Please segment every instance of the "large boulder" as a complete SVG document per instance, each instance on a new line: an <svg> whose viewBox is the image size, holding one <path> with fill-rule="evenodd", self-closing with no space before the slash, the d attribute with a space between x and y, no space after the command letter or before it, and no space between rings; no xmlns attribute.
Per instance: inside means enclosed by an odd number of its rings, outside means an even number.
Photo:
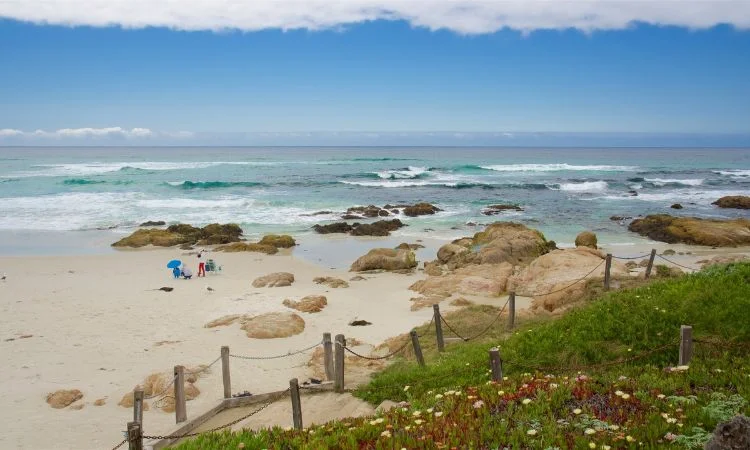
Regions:
<svg viewBox="0 0 750 450"><path fill-rule="evenodd" d="M356 216L362 218L374 218L382 216L389 216L390 212L374 205L369 205L367 206L359 206L348 208L344 216L347 217L351 217Z"/></svg>
<svg viewBox="0 0 750 450"><path fill-rule="evenodd" d="M213 245L230 243L239 241L243 230L236 224L220 224L216 223L200 228L187 224L177 224L171 225L164 230L151 228L137 230L131 235L116 242L111 246L118 247L131 247L136 248L148 245L167 247L183 244Z"/></svg>
<svg viewBox="0 0 750 450"><path fill-rule="evenodd" d="M281 235L269 234L271 235L266 235L257 243L260 245L266 245L271 246L277 248L290 248L295 246L296 242L294 238L288 235Z"/></svg>
<svg viewBox="0 0 750 450"><path fill-rule="evenodd" d="M348 233L353 229L352 225L345 222L338 222L334 223L325 225L314 225L313 228L317 233L321 234L344 233Z"/></svg>
<svg viewBox="0 0 750 450"><path fill-rule="evenodd" d="M304 331L305 325L305 321L298 315L294 313L288 313L272 312L256 316L243 319L241 328L246 332L247 336L251 338L262 339L283 338L299 334Z"/></svg>
<svg viewBox="0 0 750 450"><path fill-rule="evenodd" d="M276 272L278 273L273 273L257 278L252 282L252 286L257 288L268 287L284 287L291 286L295 279L293 274L285 272Z"/></svg>
<svg viewBox="0 0 750 450"><path fill-rule="evenodd" d="M449 274L438 276L432 276L426 279L418 281L408 288L427 297L447 297L453 294L476 295L491 297L497 296L506 291L507 281L513 273L513 266L505 262L500 264L494 264L472 265L460 268Z"/></svg>
<svg viewBox="0 0 750 450"><path fill-rule="evenodd" d="M596 234L589 231L585 231L578 234L575 240L575 247L581 247L581 246L590 248L597 249L597 243L598 243Z"/></svg>
<svg viewBox="0 0 750 450"><path fill-rule="evenodd" d="M738 415L727 422L721 423L717 425L710 440L705 445L705 450L733 450L750 449L750 419L743 415Z"/></svg>
<svg viewBox="0 0 750 450"><path fill-rule="evenodd" d="M397 250L385 248L377 248L371 250L365 255L357 259L351 266L351 271L359 272L373 270L386 270L390 271L399 270L406 270L415 268L417 264L415 253L410 250L405 250L401 249Z"/></svg>
<svg viewBox="0 0 750 450"><path fill-rule="evenodd" d="M252 252L263 253L268 255L272 255L278 253L277 247L270 245L265 245L257 243L237 242L215 248L215 251L228 252L226 253L245 252Z"/></svg>
<svg viewBox="0 0 750 450"><path fill-rule="evenodd" d="M750 196L743 196L726 196L719 199L712 203L712 204L722 208L746 209L750 209Z"/></svg>
<svg viewBox="0 0 750 450"><path fill-rule="evenodd" d="M139 229L127 237L123 238L112 244L113 247L124 247L139 248L149 245L169 247L190 242L190 238L183 235L166 230L158 229Z"/></svg>
<svg viewBox="0 0 750 450"><path fill-rule="evenodd" d="M403 210L403 214L410 217L414 217L424 215L432 215L443 210L429 203L424 203L419 203L410 206L406 206Z"/></svg>
<svg viewBox="0 0 750 450"><path fill-rule="evenodd" d="M285 299L282 304L287 307L297 310L301 312L312 313L320 312L327 304L327 299L325 296L315 295L309 295L298 301L296 301L289 299Z"/></svg>
<svg viewBox="0 0 750 450"><path fill-rule="evenodd" d="M81 391L77 389L71 390L59 390L48 394L46 398L46 402L53 408L58 409L62 409L83 398L83 395Z"/></svg>
<svg viewBox="0 0 750 450"><path fill-rule="evenodd" d="M353 236L389 236L391 232L403 227L405 225L398 219L393 219L391 220L382 220L374 222L370 224L360 224L354 227L349 233Z"/></svg>
<svg viewBox="0 0 750 450"><path fill-rule="evenodd" d="M508 284L508 290L514 290L519 296L533 297L532 309L542 308L548 311L553 311L579 299L585 294L586 282L591 279L603 278L605 266L604 262L604 256L600 251L586 247L578 247L574 249L555 250L536 259L518 275L511 277ZM616 261L612 261L611 274L613 278L630 276L627 267Z"/></svg>
<svg viewBox="0 0 750 450"><path fill-rule="evenodd" d="M657 241L721 247L731 247L750 244L750 220L746 219L721 220L715 219L703 219L692 217L675 217L664 214L646 216L645 218L635 220L629 225L628 229Z"/></svg>

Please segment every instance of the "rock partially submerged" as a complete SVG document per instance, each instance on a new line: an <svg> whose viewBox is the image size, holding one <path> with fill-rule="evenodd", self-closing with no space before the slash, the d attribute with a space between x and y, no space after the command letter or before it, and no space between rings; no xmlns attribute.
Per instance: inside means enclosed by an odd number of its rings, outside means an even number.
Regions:
<svg viewBox="0 0 750 450"><path fill-rule="evenodd" d="M312 227L318 234L348 233L354 236L389 236L391 232L403 227L405 225L398 219L382 220L366 224L359 223L349 224L345 222L340 222L324 225L316 225Z"/></svg>
<svg viewBox="0 0 750 450"><path fill-rule="evenodd" d="M48 394L46 398L46 402L53 408L58 409L62 409L83 398L83 393L77 389L71 390L59 390Z"/></svg>
<svg viewBox="0 0 750 450"><path fill-rule="evenodd" d="M284 287L291 286L295 279L293 274L285 272L276 272L278 273L273 273L263 276L257 278L252 282L252 286L257 288L268 287Z"/></svg>
<svg viewBox="0 0 750 450"><path fill-rule="evenodd" d="M413 217L424 215L431 215L442 210L434 205L422 202L412 205L402 204L394 205L386 204L382 208L374 205L349 207L345 214L341 218L348 219L375 218L389 216L393 214L398 214L402 213L406 216Z"/></svg>
<svg viewBox="0 0 750 450"><path fill-rule="evenodd" d="M320 312L327 304L327 299L325 296L313 295L309 295L298 301L294 301L290 299L286 299L283 301L283 305L301 312L312 313Z"/></svg>
<svg viewBox="0 0 750 450"><path fill-rule="evenodd" d="M720 208L746 209L750 209L750 196L726 196L719 199L712 203Z"/></svg>
<svg viewBox="0 0 750 450"><path fill-rule="evenodd" d="M138 248L148 245L167 247L184 244L195 245L202 245L225 244L239 241L242 235L242 229L236 224L222 224L214 223L201 228L186 224L179 224L171 225L165 229L150 228L137 230L129 236L122 239L111 245L115 247L125 247Z"/></svg>
<svg viewBox="0 0 750 450"><path fill-rule="evenodd" d="M750 244L750 220L746 219L721 220L715 219L703 219L692 217L675 217L664 214L646 216L645 218L635 220L628 226L629 230L648 237L654 240L670 243L684 243L689 244L722 247L731 247Z"/></svg>
<svg viewBox="0 0 750 450"><path fill-rule="evenodd" d="M377 248L371 250L365 255L357 259L351 266L350 271L359 272L374 270L385 270L389 271L408 270L415 268L417 265L416 257L413 251L400 249L398 250L383 248Z"/></svg>
<svg viewBox="0 0 750 450"><path fill-rule="evenodd" d="M162 226L166 225L166 221L147 221L142 223L138 226L143 227L147 227Z"/></svg>
<svg viewBox="0 0 750 450"><path fill-rule="evenodd" d="M499 204L495 205L490 205L486 207L482 210L482 214L489 216L491 215L495 215L499 214L504 211L523 211L523 208L517 205L509 204Z"/></svg>

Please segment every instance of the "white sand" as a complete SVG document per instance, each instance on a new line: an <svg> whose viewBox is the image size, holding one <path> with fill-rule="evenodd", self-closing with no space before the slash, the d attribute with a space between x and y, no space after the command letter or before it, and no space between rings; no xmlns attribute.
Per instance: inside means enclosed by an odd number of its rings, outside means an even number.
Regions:
<svg viewBox="0 0 750 450"><path fill-rule="evenodd" d="M306 347L322 339L323 332L342 333L373 345L429 320L431 308L411 313L408 287L422 275L366 274L367 280L350 282L351 288L333 289L312 283L314 276L335 276L347 280L354 275L348 272L325 270L286 255L232 254L212 254L223 267L223 273L203 279L174 280L164 264L175 257L187 260L195 273L197 265L177 249L119 252L115 254L68 257L34 257L0 258L0 272L7 272L7 281L0 283L0 347L5 364L0 366L0 386L3 400L2 417L4 432L0 434L0 448L58 449L63 448L109 448L123 439L121 431L132 417L132 410L117 405L122 396L153 371L171 372L174 365L194 366L211 362L219 356L221 345L228 345L233 354L274 355ZM329 304L320 314L300 314L307 321L304 333L289 338L264 340L249 339L238 325L208 329L202 325L225 314L291 311L280 304L286 298L298 299L309 294L326 294ZM262 393L286 388L291 377L308 378L305 368L293 368L309 360L310 352L299 356L267 361L231 360L233 392ZM210 374L196 383L202 394L188 405L188 418L195 417L216 404L223 395L220 362ZM46 394L61 389L80 389L84 394L82 410L52 409L45 401ZM278 271L289 271L297 278L292 287L254 289L250 284L255 277ZM146 434L168 433L174 426L174 415L153 409L143 415ZM355 317L373 322L369 327L351 327L346 324ZM174 286L174 292L149 291L163 286ZM107 398L106 406L97 407L92 404L98 398ZM177 343L156 346L162 340Z"/></svg>

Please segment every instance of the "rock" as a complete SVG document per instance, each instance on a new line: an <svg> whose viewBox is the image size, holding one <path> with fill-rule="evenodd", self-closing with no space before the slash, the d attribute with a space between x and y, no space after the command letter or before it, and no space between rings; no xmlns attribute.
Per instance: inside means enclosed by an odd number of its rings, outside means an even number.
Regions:
<svg viewBox="0 0 750 450"><path fill-rule="evenodd" d="M285 272L276 272L278 273L273 273L257 278L252 282L252 286L257 288L266 287L284 287L291 286L295 279L293 274Z"/></svg>
<svg viewBox="0 0 750 450"><path fill-rule="evenodd" d="M83 398L83 394L80 390L75 389L71 390L58 390L53 393L49 393L46 398L46 402L53 408L58 409L62 409Z"/></svg>
<svg viewBox="0 0 750 450"><path fill-rule="evenodd" d="M432 215L443 210L429 203L417 203L417 204L410 206L405 207L403 210L403 214L409 217L414 217L424 215Z"/></svg>
<svg viewBox="0 0 750 450"><path fill-rule="evenodd" d="M423 245L419 244L415 244L401 243L395 248L397 249L412 250L416 250L420 249L425 248Z"/></svg>
<svg viewBox="0 0 750 450"><path fill-rule="evenodd" d="M385 400L376 408L376 412L382 413L385 412L389 411L400 406L399 403L389 400Z"/></svg>
<svg viewBox="0 0 750 450"><path fill-rule="evenodd" d="M94 406L102 406L106 404L106 398L102 398L95 400L93 403Z"/></svg>
<svg viewBox="0 0 750 450"><path fill-rule="evenodd" d="M702 268L708 267L713 265L724 264L747 261L747 257L743 255L717 255L710 259L696 262L701 265Z"/></svg>
<svg viewBox="0 0 750 450"><path fill-rule="evenodd" d="M585 231L578 234L575 240L575 247L581 247L581 246L590 248L597 249L597 237L595 233L589 231Z"/></svg>
<svg viewBox="0 0 750 450"><path fill-rule="evenodd" d="M220 326L227 326L241 319L242 315L240 314L234 314L232 315L227 315L211 321L204 325L205 328L212 328Z"/></svg>
<svg viewBox="0 0 750 450"><path fill-rule="evenodd" d="M80 410L84 408L85 406L85 404L84 403L80 403L78 404L73 405L68 409L75 410Z"/></svg>
<svg viewBox="0 0 750 450"><path fill-rule="evenodd" d="M398 219L393 219L391 220L383 220L374 222L370 224L360 224L354 227L350 232L351 235L356 236L389 236L391 231L395 231L405 225Z"/></svg>
<svg viewBox="0 0 750 450"><path fill-rule="evenodd" d="M397 270L412 269L417 266L416 256L413 251L407 250L398 250L382 248L377 248L371 250L365 255L357 259L351 266L351 271L358 272L381 269L391 271Z"/></svg>
<svg viewBox="0 0 750 450"><path fill-rule="evenodd" d="M409 289L418 292L427 297L438 297L445 298L454 294L475 295L493 297L505 292L508 279L513 273L513 266L507 262L499 264L492 264L472 265L460 268L451 273L440 276L432 276L426 279L418 281L411 285Z"/></svg>
<svg viewBox="0 0 750 450"><path fill-rule="evenodd" d="M425 273L431 276L438 276L443 275L443 270L438 262L425 262L424 265L424 269Z"/></svg>
<svg viewBox="0 0 750 450"><path fill-rule="evenodd" d="M223 244L239 241L243 230L236 224L220 224L216 223L199 228L186 224L179 224L171 225L164 230L151 228L137 230L131 235L116 242L111 246L118 247L131 247L136 248L150 245L168 247L176 245L192 245L196 244L203 245Z"/></svg>
<svg viewBox="0 0 750 450"><path fill-rule="evenodd" d="M215 251L226 252L254 252L263 253L269 255L277 254L278 250L276 247L268 245L263 245L256 243L236 242L231 244L222 246L215 248Z"/></svg>
<svg viewBox="0 0 750 450"><path fill-rule="evenodd" d="M475 303L469 300L462 297L450 301L450 305L453 306L459 306L457 307L470 306L475 304Z"/></svg>
<svg viewBox="0 0 750 450"><path fill-rule="evenodd" d="M647 259L643 259L645 260L641 260L638 264L638 267L642 268L646 268L648 266L649 260Z"/></svg>
<svg viewBox="0 0 750 450"><path fill-rule="evenodd" d="M712 203L712 204L722 208L746 209L750 209L750 196L726 196L719 199Z"/></svg>
<svg viewBox="0 0 750 450"><path fill-rule="evenodd" d="M720 247L731 247L750 244L750 220L746 219L721 220L713 219L703 219L692 217L674 217L664 214L646 216L645 218L635 220L628 226L629 230L648 237L654 240L670 243L682 243Z"/></svg>
<svg viewBox="0 0 750 450"><path fill-rule="evenodd" d="M386 210L373 205L369 205L367 206L359 206L348 208L345 215L350 216L356 215L360 217L373 218L383 216L389 216L390 212Z"/></svg>
<svg viewBox="0 0 750 450"><path fill-rule="evenodd" d="M638 192L635 190L629 190L628 193L632 196L638 196Z"/></svg>
<svg viewBox="0 0 750 450"><path fill-rule="evenodd" d="M548 252L556 247L553 241L547 241L541 232L529 228L521 224L510 222L496 222L486 227L484 231L475 234L472 241L473 245L479 247L478 256L478 262L482 264L497 264L503 262L514 264L524 263Z"/></svg>
<svg viewBox="0 0 750 450"><path fill-rule="evenodd" d="M439 262L443 264L447 264L453 261L459 260L463 255L467 255L471 253L468 245L464 245L457 243L449 243L451 244L446 244L440 247L437 253L437 257Z"/></svg>
<svg viewBox="0 0 750 450"><path fill-rule="evenodd" d="M164 221L147 221L142 223L138 226L143 227L163 226L166 225L166 222Z"/></svg>
<svg viewBox="0 0 750 450"><path fill-rule="evenodd" d="M277 248L290 248L295 246L296 242L294 238L288 235L279 235L271 234L263 237L258 243L260 245L266 245L271 246Z"/></svg>
<svg viewBox="0 0 750 450"><path fill-rule="evenodd" d="M345 281L341 279L333 277L315 277L313 280L314 283L319 284L323 284L328 286L332 288L348 288L349 284Z"/></svg>
<svg viewBox="0 0 750 450"><path fill-rule="evenodd" d="M366 278L358 275L351 278L350 277L350 281L362 281L366 280Z"/></svg>
<svg viewBox="0 0 750 450"><path fill-rule="evenodd" d="M353 228L352 226L345 222L340 222L324 225L316 225L312 227L317 233L321 234L342 233L346 233L350 232Z"/></svg>
<svg viewBox="0 0 750 450"><path fill-rule="evenodd" d="M604 277L604 256L600 251L586 247L578 247L574 249L555 250L536 259L518 275L511 277L508 282L508 290L514 290L519 296L533 297L532 309L537 310L541 308L551 311L561 308L581 298L586 292L586 280ZM629 277L629 272L625 266L617 261L612 261L611 278ZM575 282L585 277L585 281Z"/></svg>
<svg viewBox="0 0 750 450"><path fill-rule="evenodd" d="M677 203L670 205L671 210L672 209L683 209L683 206L681 204Z"/></svg>
<svg viewBox="0 0 750 450"><path fill-rule="evenodd" d="M307 214L303 214L300 216L313 216L324 215L333 214L333 211L329 211L325 210L323 211L318 211L313 213Z"/></svg>
<svg viewBox="0 0 750 450"><path fill-rule="evenodd" d="M490 205L484 208L481 213L488 216L492 215L496 215L504 211L523 211L523 208L517 205L507 204L499 204L495 205Z"/></svg>
<svg viewBox="0 0 750 450"><path fill-rule="evenodd" d="M283 302L284 306L297 310L301 312L312 313L320 312L327 304L327 298L324 296L311 295L302 298L300 301L294 301L286 298Z"/></svg>
<svg viewBox="0 0 750 450"><path fill-rule="evenodd" d="M181 234L174 233L167 230L155 229L139 229L130 235L112 244L113 247L125 247L138 248L150 245L168 247L189 242L191 239Z"/></svg>
<svg viewBox="0 0 750 450"><path fill-rule="evenodd" d="M286 313L272 312L249 318L242 320L242 330L246 331L247 336L251 338L262 339L283 338L299 334L305 329L305 321L298 315L294 313Z"/></svg>
<svg viewBox="0 0 750 450"><path fill-rule="evenodd" d="M365 320L358 320L356 319L350 322L349 321L349 326L367 326L372 324L372 323Z"/></svg>
<svg viewBox="0 0 750 450"><path fill-rule="evenodd" d="M750 449L750 419L743 415L737 415L727 422L724 422L717 425L710 440L705 445L705 450L733 450Z"/></svg>
<svg viewBox="0 0 750 450"><path fill-rule="evenodd" d="M667 249L663 251L662 255L667 256L675 255L676 254L675 250L671 249Z"/></svg>
<svg viewBox="0 0 750 450"><path fill-rule="evenodd" d="M415 311L438 304L446 298L443 297L414 297L409 300L413 303L410 308L411 311Z"/></svg>
<svg viewBox="0 0 750 450"><path fill-rule="evenodd" d="M634 261L629 261L625 263L625 267L626 267L630 270L636 269L638 267L638 263L637 263Z"/></svg>
<svg viewBox="0 0 750 450"><path fill-rule="evenodd" d="M623 221L632 219L632 217L630 216L624 216L614 215L610 217L610 220L615 221Z"/></svg>
<svg viewBox="0 0 750 450"><path fill-rule="evenodd" d="M655 271L657 277L664 278L675 278L684 275L684 272L680 269L676 267L673 267L665 265L659 264L654 267Z"/></svg>

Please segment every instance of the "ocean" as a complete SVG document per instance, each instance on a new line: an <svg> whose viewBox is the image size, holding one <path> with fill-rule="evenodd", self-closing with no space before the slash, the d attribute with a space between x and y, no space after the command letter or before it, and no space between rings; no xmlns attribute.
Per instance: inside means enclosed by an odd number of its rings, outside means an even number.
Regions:
<svg viewBox="0 0 750 450"><path fill-rule="evenodd" d="M398 239L405 240L426 236L443 240L473 234L479 226L498 220L513 220L541 230L548 238L569 245L579 231L594 230L605 244L625 246L644 241L609 216L634 216L657 213L725 218L748 216L747 211L718 209L710 203L724 195L750 195L750 149L614 148L377 148L367 147L227 148L196 147L0 148L0 255L110 252L108 244L133 231L142 221L155 220L203 225L214 222L238 222L250 239L268 233L312 234L312 225L334 221L349 207L357 205L431 202L444 210L433 216L401 219L409 226L397 232ZM517 204L524 209L486 217L482 212L485 206L502 203ZM669 209L673 203L682 203L684 210Z"/></svg>

